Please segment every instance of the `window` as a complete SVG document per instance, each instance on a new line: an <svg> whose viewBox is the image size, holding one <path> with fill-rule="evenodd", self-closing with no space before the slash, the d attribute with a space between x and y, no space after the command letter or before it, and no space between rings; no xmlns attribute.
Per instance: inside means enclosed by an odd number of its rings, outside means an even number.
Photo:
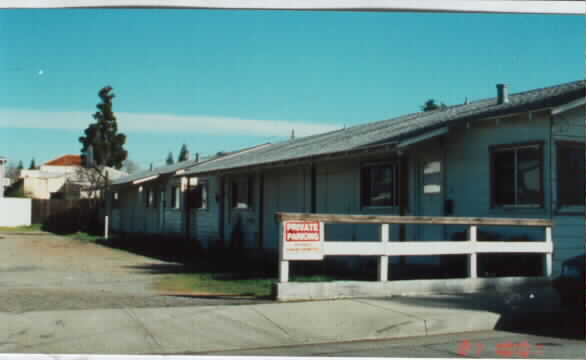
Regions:
<svg viewBox="0 0 586 360"><path fill-rule="evenodd" d="M117 192L113 192L112 195L112 208L119 208L119 193Z"/></svg>
<svg viewBox="0 0 586 360"><path fill-rule="evenodd" d="M197 186L191 187L188 191L189 203L189 207L193 209L208 209L208 184L205 182L200 182Z"/></svg>
<svg viewBox="0 0 586 360"><path fill-rule="evenodd" d="M361 179L362 189L362 206L394 206L398 205L397 198L397 185L398 181L397 176L397 167L393 164L382 164L378 165L364 166L362 169Z"/></svg>
<svg viewBox="0 0 586 360"><path fill-rule="evenodd" d="M493 207L502 206L543 206L543 150L542 144L533 143L533 144L510 146L495 146L491 147L491 202Z"/></svg>
<svg viewBox="0 0 586 360"><path fill-rule="evenodd" d="M585 202L585 148L583 143L563 142L557 142L557 152L558 206L584 206Z"/></svg>
<svg viewBox="0 0 586 360"><path fill-rule="evenodd" d="M252 177L245 177L232 182L231 201L232 207L236 209L245 209L252 208Z"/></svg>
<svg viewBox="0 0 586 360"><path fill-rule="evenodd" d="M171 198L170 207L174 209L180 209L180 201L181 191L179 186L173 186L171 189Z"/></svg>
<svg viewBox="0 0 586 360"><path fill-rule="evenodd" d="M199 209L207 209L208 207L208 184L204 182L203 182L199 184L200 190L200 196Z"/></svg>
<svg viewBox="0 0 586 360"><path fill-rule="evenodd" d="M147 208L154 207L154 191L151 189L146 188L144 192L145 206Z"/></svg>

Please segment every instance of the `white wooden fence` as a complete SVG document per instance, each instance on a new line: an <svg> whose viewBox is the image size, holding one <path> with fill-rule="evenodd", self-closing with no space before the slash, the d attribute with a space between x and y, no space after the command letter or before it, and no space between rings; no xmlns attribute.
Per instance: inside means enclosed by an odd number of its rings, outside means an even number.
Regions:
<svg viewBox="0 0 586 360"><path fill-rule="evenodd" d="M289 279L289 260L315 260L324 256L379 256L378 281L388 281L388 256L468 255L468 278L477 278L477 255L484 253L506 254L515 253L544 254L544 276L551 276L553 247L552 238L552 221L545 219L483 218L461 217L382 216L285 213L277 213L276 218L280 226L280 251L279 282L286 283ZM468 241L421 241L389 242L389 226L400 224L441 225L468 225ZM477 226L544 227L544 240L519 242L501 241L477 241ZM355 242L343 241L324 241L325 236L324 231L326 223L349 224L380 224L380 241L359 241ZM292 248L287 242L287 224L295 223L297 228L304 223L319 224L319 245L316 240L313 244L303 243L299 249L308 251L299 251L293 254L287 254L287 248Z"/></svg>

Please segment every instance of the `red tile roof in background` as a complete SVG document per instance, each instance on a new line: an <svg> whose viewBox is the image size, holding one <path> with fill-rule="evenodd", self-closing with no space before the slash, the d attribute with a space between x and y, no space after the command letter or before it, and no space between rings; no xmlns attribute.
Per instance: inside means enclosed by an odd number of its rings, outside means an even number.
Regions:
<svg viewBox="0 0 586 360"><path fill-rule="evenodd" d="M79 155L65 155L50 161L47 162L43 165L56 166L81 166L81 156Z"/></svg>

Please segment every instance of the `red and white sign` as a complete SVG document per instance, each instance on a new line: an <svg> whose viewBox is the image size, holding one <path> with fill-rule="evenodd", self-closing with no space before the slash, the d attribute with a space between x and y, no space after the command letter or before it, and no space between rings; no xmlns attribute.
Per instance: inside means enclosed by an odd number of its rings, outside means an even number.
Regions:
<svg viewBox="0 0 586 360"><path fill-rule="evenodd" d="M323 253L323 224L316 221L285 221L282 225L282 235L283 239L282 250L282 260L322 260L324 256Z"/></svg>

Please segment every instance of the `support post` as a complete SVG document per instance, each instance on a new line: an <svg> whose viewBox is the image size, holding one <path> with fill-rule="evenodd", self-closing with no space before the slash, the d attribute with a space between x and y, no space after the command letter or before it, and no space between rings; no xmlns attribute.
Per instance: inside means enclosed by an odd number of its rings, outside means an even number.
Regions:
<svg viewBox="0 0 586 360"><path fill-rule="evenodd" d="M279 282L282 283L287 283L289 279L289 261L281 260L279 263Z"/></svg>
<svg viewBox="0 0 586 360"><path fill-rule="evenodd" d="M109 233L109 217L107 214L105 217L105 226L104 235L105 239L108 239Z"/></svg>
<svg viewBox="0 0 586 360"><path fill-rule="evenodd" d="M468 278L477 278L477 257L476 248L477 247L473 246L473 252L469 255L468 268ZM469 242L475 245L477 238L477 226L472 224L469 228Z"/></svg>
<svg viewBox="0 0 586 360"><path fill-rule="evenodd" d="M279 243L280 247L279 256L279 283L287 283L289 279L289 261L283 259L284 257L284 249L285 243L284 226L283 221L279 221Z"/></svg>
<svg viewBox="0 0 586 360"><path fill-rule="evenodd" d="M544 276L548 276L547 277L551 276L552 272L552 252L549 252L545 254L544 260L544 264L543 268L544 272ZM545 229L545 240L546 244L552 244L552 230L551 226L546 226Z"/></svg>
<svg viewBox="0 0 586 360"><path fill-rule="evenodd" d="M378 280L384 282L388 281L388 257L386 254L387 245L389 241L389 224L380 224L380 239L382 244L383 244L382 248L384 249L384 255L379 256L378 273Z"/></svg>

